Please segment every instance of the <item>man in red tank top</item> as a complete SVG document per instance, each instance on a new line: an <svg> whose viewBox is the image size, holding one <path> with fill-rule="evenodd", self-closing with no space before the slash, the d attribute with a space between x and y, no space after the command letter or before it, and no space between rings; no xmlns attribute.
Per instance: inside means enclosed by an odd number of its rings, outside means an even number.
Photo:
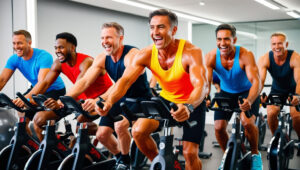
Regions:
<svg viewBox="0 0 300 170"><path fill-rule="evenodd" d="M52 66L44 81L36 85L33 89L33 94L37 94L44 93L50 85L54 82L61 72L63 73L74 83L81 78L92 64L93 58L87 55L76 52L77 41L74 35L65 32L56 35L55 50L57 57ZM82 99L95 98L99 96L105 92L113 84L109 77L104 68L97 77L94 82L92 82L88 89L78 96L77 99ZM43 111L36 114L34 118L34 128L39 139L42 140L43 136L41 133L42 131L42 126L46 124L47 120L59 119L66 116L66 115L60 113L56 113L52 111ZM53 110L60 109L58 108L62 107L61 103L57 102L53 99L49 99L44 102L45 106ZM77 119L78 122L82 122L87 120L81 114ZM95 133L97 129L95 126Z"/></svg>

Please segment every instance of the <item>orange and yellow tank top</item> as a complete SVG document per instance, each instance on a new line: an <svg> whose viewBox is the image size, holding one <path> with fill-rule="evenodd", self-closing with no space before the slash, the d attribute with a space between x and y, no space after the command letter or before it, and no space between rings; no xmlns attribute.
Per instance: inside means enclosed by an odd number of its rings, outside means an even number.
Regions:
<svg viewBox="0 0 300 170"><path fill-rule="evenodd" d="M155 45L153 45L152 52L150 69L157 80L162 89L160 95L167 100L168 100L175 103L186 103L191 93L194 88L191 83L189 74L184 70L182 63L182 54L185 42L185 40L180 40L175 58L175 59L172 66L168 70L164 70L160 65L158 58L158 51Z"/></svg>

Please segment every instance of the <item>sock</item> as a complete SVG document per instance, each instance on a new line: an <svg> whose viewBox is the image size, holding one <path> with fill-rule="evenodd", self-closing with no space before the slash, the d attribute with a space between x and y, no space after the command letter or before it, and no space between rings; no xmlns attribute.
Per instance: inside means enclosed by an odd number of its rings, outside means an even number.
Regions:
<svg viewBox="0 0 300 170"><path fill-rule="evenodd" d="M122 155L121 156L121 152L119 152L119 153L115 155L117 161L118 160L119 160Z"/></svg>
<svg viewBox="0 0 300 170"><path fill-rule="evenodd" d="M123 155L122 153L121 157L121 161L122 159L123 163L129 165L130 163L130 158L129 154Z"/></svg>

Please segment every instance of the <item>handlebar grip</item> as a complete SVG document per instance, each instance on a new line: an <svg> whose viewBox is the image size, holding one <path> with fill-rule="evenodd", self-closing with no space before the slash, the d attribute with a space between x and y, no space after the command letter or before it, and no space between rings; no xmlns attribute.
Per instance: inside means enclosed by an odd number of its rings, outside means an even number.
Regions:
<svg viewBox="0 0 300 170"><path fill-rule="evenodd" d="M16 94L27 106L31 108L35 108L36 107L29 102L24 96L22 96L24 95L19 92L16 93Z"/></svg>
<svg viewBox="0 0 300 170"><path fill-rule="evenodd" d="M129 119L133 120L137 120L138 118L128 107L123 101L122 103L121 101L120 106L122 110L129 118Z"/></svg>
<svg viewBox="0 0 300 170"><path fill-rule="evenodd" d="M187 120L183 122L182 121L183 126L185 126L191 128L197 125L197 121L191 121L191 122ZM171 108L175 111L179 110L178 109L178 106L174 103L170 102L172 103L169 104Z"/></svg>
<svg viewBox="0 0 300 170"><path fill-rule="evenodd" d="M246 112L245 110L245 116L246 114L247 118L250 118L252 115L248 109ZM242 96L239 96L238 99L241 104L245 103L244 102Z"/></svg>
<svg viewBox="0 0 300 170"><path fill-rule="evenodd" d="M300 105L296 105L295 108L297 112L300 112ZM291 99L292 101L293 97L293 94L290 93L289 96ZM290 103L291 103L291 102L290 101Z"/></svg>
<svg viewBox="0 0 300 170"><path fill-rule="evenodd" d="M112 115L108 114L106 115L115 122L119 121L123 119L123 117L119 115L114 117ZM102 99L101 101L101 99L96 102L96 103L102 110L104 106L105 105L101 102L105 100Z"/></svg>
<svg viewBox="0 0 300 170"><path fill-rule="evenodd" d="M265 92L264 91L262 94L262 98L268 97L267 96ZM267 105L266 104L266 103L262 103L262 105L265 109Z"/></svg>

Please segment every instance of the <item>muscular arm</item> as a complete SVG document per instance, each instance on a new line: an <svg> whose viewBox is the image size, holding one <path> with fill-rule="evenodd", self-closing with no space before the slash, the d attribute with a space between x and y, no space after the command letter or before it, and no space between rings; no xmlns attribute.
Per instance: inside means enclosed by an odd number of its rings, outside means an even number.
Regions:
<svg viewBox="0 0 300 170"><path fill-rule="evenodd" d="M245 71L248 79L251 83L252 85L249 91L249 93L247 99L251 104L253 103L260 93L262 87L261 84L259 76L259 72L253 55L252 52L248 51L247 51L245 55L242 58L243 62L245 66Z"/></svg>
<svg viewBox="0 0 300 170"><path fill-rule="evenodd" d="M215 53L214 51L216 50L214 50L212 51L207 54L206 53L205 60L205 64L207 71L207 77L208 87L207 94L206 93L207 97L210 93L211 89L211 85L213 78L213 70L215 67Z"/></svg>
<svg viewBox="0 0 300 170"><path fill-rule="evenodd" d="M105 72L105 66L104 68L105 62L105 54L100 54L100 55L96 57L96 58L90 67L88 67L88 70L86 67L82 67L87 69L86 72L80 80L76 81L75 85L68 91L66 95L71 97L76 98L88 88L98 77L100 75L104 72L103 71Z"/></svg>
<svg viewBox="0 0 300 170"><path fill-rule="evenodd" d="M88 57L84 59L82 63L81 63L79 67L80 71L80 73L77 78L76 81L76 82L82 78L85 74L89 68L92 64L93 63L93 59L89 57Z"/></svg>
<svg viewBox="0 0 300 170"><path fill-rule="evenodd" d="M14 71L10 69L6 68L4 68L0 75L0 91L1 91L11 77L13 75Z"/></svg>
<svg viewBox="0 0 300 170"><path fill-rule="evenodd" d="M263 86L266 78L267 72L267 70L269 66L269 59L267 54L263 56L259 59L258 64L259 74L261 82L261 86ZM261 92L263 88L261 88L260 92L261 94Z"/></svg>
<svg viewBox="0 0 300 170"><path fill-rule="evenodd" d="M189 62L188 60L189 65L189 69L190 79L192 84L194 88L190 95L189 99L188 99L187 103L191 104L195 107L199 105L200 105L208 91L208 85L206 75L206 69L202 61L202 51L198 48L195 49L191 51L191 57L189 57Z"/></svg>
<svg viewBox="0 0 300 170"><path fill-rule="evenodd" d="M296 88L295 92L296 94L300 94L300 55L298 53L294 52L293 57L292 55L291 61L293 68L294 73L294 77L296 84Z"/></svg>
<svg viewBox="0 0 300 170"><path fill-rule="evenodd" d="M148 47L140 51L134 58L133 62L127 66L122 76L116 83L110 94L108 100L107 98L107 103L110 103L111 105L115 103L125 95L127 91L130 87L144 71L145 67L149 66L151 55L151 48Z"/></svg>
<svg viewBox="0 0 300 170"><path fill-rule="evenodd" d="M32 94L42 94L46 92L47 90L53 83L57 78L61 72L61 62L60 64L59 60L55 60L51 67L50 71L48 72L46 76L43 80L38 82L34 87L25 97L28 98L32 99Z"/></svg>

